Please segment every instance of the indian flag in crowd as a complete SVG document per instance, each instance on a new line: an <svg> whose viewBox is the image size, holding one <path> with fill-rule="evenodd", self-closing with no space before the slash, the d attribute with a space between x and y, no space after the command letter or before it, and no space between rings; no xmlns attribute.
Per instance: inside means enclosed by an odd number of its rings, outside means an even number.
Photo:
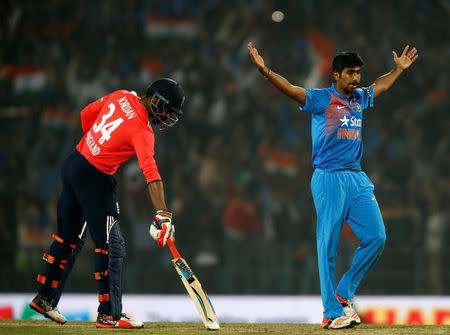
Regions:
<svg viewBox="0 0 450 335"><path fill-rule="evenodd" d="M169 36L187 38L194 38L197 34L197 22L193 19L172 19L159 17L151 15L147 17L145 30L149 37L164 37Z"/></svg>
<svg viewBox="0 0 450 335"><path fill-rule="evenodd" d="M11 78L15 92L20 93L30 91L37 91L41 90L46 86L48 79L48 69L36 66L23 66L7 65L3 65L0 70L0 76L7 77Z"/></svg>

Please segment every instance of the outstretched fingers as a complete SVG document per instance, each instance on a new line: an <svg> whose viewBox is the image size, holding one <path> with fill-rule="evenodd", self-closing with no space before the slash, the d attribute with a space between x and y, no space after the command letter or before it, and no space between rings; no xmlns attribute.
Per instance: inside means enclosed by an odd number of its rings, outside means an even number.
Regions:
<svg viewBox="0 0 450 335"><path fill-rule="evenodd" d="M408 46L407 44L402 53L402 56L405 56L409 48L409 44Z"/></svg>
<svg viewBox="0 0 450 335"><path fill-rule="evenodd" d="M415 57L417 53L417 49L416 48L412 48L414 49L411 49L409 53L407 55L408 58L413 59L414 57L414 55Z"/></svg>
<svg viewBox="0 0 450 335"><path fill-rule="evenodd" d="M259 54L257 49L253 47L252 43L250 42L249 41L248 46L249 54L252 61L259 69L262 69L264 66L264 61L260 55Z"/></svg>
<svg viewBox="0 0 450 335"><path fill-rule="evenodd" d="M253 47L251 42L248 43L248 48L250 56L252 60L255 64L258 64L259 62L258 60L260 57L257 49Z"/></svg>
<svg viewBox="0 0 450 335"><path fill-rule="evenodd" d="M248 49L251 55L252 54L253 56L257 56L258 54L258 53L257 49L253 47L251 42L249 42L248 47Z"/></svg>
<svg viewBox="0 0 450 335"><path fill-rule="evenodd" d="M403 67L404 69L409 67L418 57L418 51L415 47L411 48L408 52L409 46L408 44L404 49L400 57L399 57L395 51L392 51L393 56L396 63L403 63Z"/></svg>
<svg viewBox="0 0 450 335"><path fill-rule="evenodd" d="M249 42L248 45L248 49L250 54L253 55L258 54L257 49L253 47L252 42Z"/></svg>

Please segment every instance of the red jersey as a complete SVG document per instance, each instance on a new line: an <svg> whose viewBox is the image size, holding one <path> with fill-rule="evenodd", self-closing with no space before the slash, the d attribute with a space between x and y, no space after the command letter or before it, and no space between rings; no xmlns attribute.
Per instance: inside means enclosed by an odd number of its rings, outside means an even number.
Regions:
<svg viewBox="0 0 450 335"><path fill-rule="evenodd" d="M120 165L136 154L141 168L148 183L157 180L161 180L154 157L154 134L149 121L147 112L144 106L140 103L140 99L135 93L124 90L118 90L86 106L81 113L82 130L85 134L77 146L78 151L93 165L99 170L110 175L114 174Z"/></svg>

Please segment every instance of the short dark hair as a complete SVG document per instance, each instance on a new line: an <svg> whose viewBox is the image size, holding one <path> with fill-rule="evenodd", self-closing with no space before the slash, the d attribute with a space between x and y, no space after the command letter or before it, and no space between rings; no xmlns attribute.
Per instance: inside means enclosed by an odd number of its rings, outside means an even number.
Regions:
<svg viewBox="0 0 450 335"><path fill-rule="evenodd" d="M344 68L360 67L364 64L362 59L360 55L354 52L345 51L338 54L334 57L332 64L332 72L336 72L341 73Z"/></svg>

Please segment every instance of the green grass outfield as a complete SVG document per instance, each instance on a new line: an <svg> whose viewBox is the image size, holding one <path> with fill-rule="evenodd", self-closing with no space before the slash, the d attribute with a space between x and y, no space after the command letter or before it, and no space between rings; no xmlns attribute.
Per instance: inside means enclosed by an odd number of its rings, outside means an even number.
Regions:
<svg viewBox="0 0 450 335"><path fill-rule="evenodd" d="M181 334L185 335L204 334L230 335L233 334L324 334L336 332L346 334L381 334L385 335L394 334L422 334L426 335L443 334L450 334L450 326L431 326L413 325L409 326L397 325L361 325L352 329L348 329L336 331L329 331L321 329L319 325L303 324L222 324L220 331L209 331L205 329L201 323L146 323L143 329L132 330L122 329L97 329L94 322L69 322L63 326L50 321L16 320L0 320L0 335L46 335L59 334L64 335L97 334L117 334L117 333L130 335L139 334L157 334L172 335Z"/></svg>

